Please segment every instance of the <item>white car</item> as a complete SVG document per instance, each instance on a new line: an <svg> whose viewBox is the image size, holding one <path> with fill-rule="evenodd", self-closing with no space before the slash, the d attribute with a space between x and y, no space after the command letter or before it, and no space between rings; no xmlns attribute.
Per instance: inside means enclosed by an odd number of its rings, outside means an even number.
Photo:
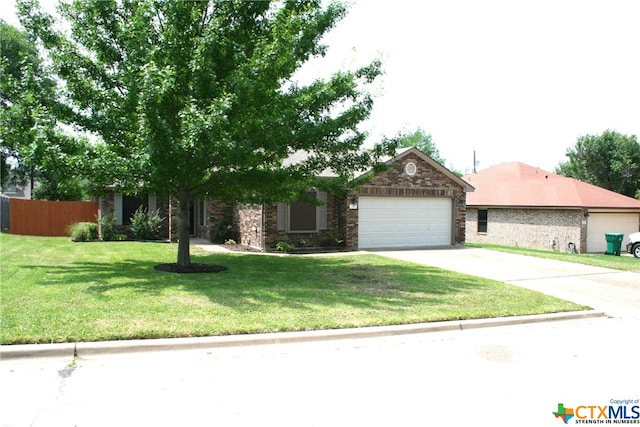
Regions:
<svg viewBox="0 0 640 427"><path fill-rule="evenodd" d="M636 232L629 235L629 241L627 245L627 250L628 252L633 254L636 258L640 258L640 232Z"/></svg>

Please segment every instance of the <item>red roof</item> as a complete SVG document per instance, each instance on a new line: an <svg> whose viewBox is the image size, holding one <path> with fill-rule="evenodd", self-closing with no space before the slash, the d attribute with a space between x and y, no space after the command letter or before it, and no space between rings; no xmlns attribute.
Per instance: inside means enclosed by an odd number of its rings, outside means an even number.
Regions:
<svg viewBox="0 0 640 427"><path fill-rule="evenodd" d="M562 176L549 172L519 162L503 163L464 177L462 178L475 187L475 192L467 193L467 206L516 206L539 207L563 207L640 209L640 200L625 196L575 179Z"/></svg>

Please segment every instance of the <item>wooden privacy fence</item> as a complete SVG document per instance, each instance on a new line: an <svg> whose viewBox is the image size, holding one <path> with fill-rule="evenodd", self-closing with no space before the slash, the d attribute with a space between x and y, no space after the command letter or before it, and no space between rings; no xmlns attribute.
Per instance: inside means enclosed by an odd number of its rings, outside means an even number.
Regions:
<svg viewBox="0 0 640 427"><path fill-rule="evenodd" d="M98 202L87 202L49 201L18 199L11 198L10 203L10 233L14 234L48 236L65 236L69 225L78 222L96 222L98 211Z"/></svg>

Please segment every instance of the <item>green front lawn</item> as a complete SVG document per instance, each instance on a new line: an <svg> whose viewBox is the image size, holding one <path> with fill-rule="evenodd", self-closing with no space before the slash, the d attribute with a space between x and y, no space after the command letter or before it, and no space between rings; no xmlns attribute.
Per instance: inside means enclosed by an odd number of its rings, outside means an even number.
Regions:
<svg viewBox="0 0 640 427"><path fill-rule="evenodd" d="M1 265L0 292L1 303L0 344L66 342L123 339L200 336L355 327L545 313L578 310L586 308L545 295L502 283L372 255L345 254L337 256L271 256L245 253L209 254L192 246L192 261L227 266L229 271L205 274L178 274L155 271L153 265L175 261L176 245L164 243L115 242L73 243L67 238L50 238L0 234Z"/></svg>
<svg viewBox="0 0 640 427"><path fill-rule="evenodd" d="M552 251L512 247L496 245L471 243L467 242L465 246L472 247L482 248L504 252L557 260L613 269L619 270L640 272L640 260L631 256L618 256L599 254L577 254L560 251ZM626 248L626 240L622 246L623 253Z"/></svg>

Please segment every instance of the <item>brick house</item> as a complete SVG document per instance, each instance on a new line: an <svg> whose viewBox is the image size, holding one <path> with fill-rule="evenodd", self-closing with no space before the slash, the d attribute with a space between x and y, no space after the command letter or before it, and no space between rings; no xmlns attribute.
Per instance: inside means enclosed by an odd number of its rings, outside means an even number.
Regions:
<svg viewBox="0 0 640 427"><path fill-rule="evenodd" d="M612 232L627 234L640 230L640 201L578 180L558 175L522 163L515 162L500 164L462 178L475 187L476 191L467 197L466 242L484 243L552 250L573 250L580 253L605 252L606 246L605 233Z"/></svg>
<svg viewBox="0 0 640 427"><path fill-rule="evenodd" d="M394 248L440 246L465 243L466 192L473 191L473 187L416 148L406 148L388 162L388 169L375 175L358 189L343 195L335 195L311 189L307 195L320 201L318 206L300 202L268 204L231 204L210 200L197 200L192 207L191 231L193 236L212 239L215 225L224 219L233 224L235 238L239 244L261 250L273 250L278 242L285 241L297 247L318 248L339 245L350 249L365 248ZM177 232L177 210L170 200L161 202L153 195L135 197L110 192L100 200L101 213L116 212L117 222L126 230L127 220L139 205L158 210L166 218L161 237L175 240ZM320 177L330 179L331 174Z"/></svg>
<svg viewBox="0 0 640 427"><path fill-rule="evenodd" d="M404 149L388 162L388 169L375 175L358 189L341 196L310 190L309 196L319 199L323 204L315 206L299 202L264 205L238 205L233 208L233 216L241 244L265 250L272 250L278 242L285 241L296 246L318 247L333 246L339 241L347 248L393 248L439 246L464 243L465 231L466 192L473 191L473 187L416 148Z"/></svg>

